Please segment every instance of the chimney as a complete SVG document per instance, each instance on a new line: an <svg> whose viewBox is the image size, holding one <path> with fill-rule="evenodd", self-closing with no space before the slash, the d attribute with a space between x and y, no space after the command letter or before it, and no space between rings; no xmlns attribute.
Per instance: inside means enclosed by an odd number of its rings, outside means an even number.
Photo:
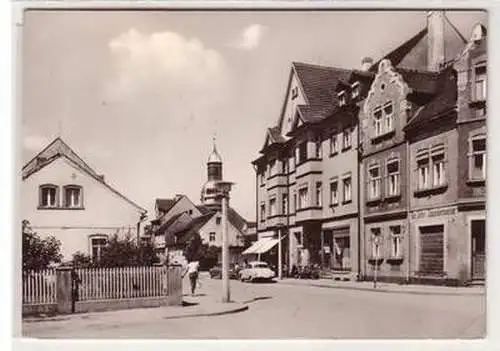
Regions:
<svg viewBox="0 0 500 351"><path fill-rule="evenodd" d="M427 38L427 69L431 71L439 71L441 67L445 62L445 49L444 26L444 11L429 11L427 14L427 31L428 29Z"/></svg>
<svg viewBox="0 0 500 351"><path fill-rule="evenodd" d="M371 67L373 64L373 59L370 57L366 57L362 59L361 64L361 70L364 71L368 71Z"/></svg>
<svg viewBox="0 0 500 351"><path fill-rule="evenodd" d="M104 174L100 174L99 176L98 174L99 179L103 182L105 182L105 175Z"/></svg>

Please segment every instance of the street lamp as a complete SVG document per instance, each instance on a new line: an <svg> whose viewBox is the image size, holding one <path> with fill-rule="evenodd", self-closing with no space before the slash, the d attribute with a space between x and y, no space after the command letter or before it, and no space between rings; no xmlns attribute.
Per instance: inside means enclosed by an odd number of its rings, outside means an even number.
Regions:
<svg viewBox="0 0 500 351"><path fill-rule="evenodd" d="M229 254L228 231L228 211L229 193L233 184L232 182L220 181L216 183L217 192L218 192L217 196L222 199L222 292L222 302L230 302L229 274Z"/></svg>

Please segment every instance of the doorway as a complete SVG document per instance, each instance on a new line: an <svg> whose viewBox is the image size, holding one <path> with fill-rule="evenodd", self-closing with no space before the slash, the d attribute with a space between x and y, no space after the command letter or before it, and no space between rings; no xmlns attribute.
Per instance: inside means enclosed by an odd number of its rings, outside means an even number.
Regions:
<svg viewBox="0 0 500 351"><path fill-rule="evenodd" d="M471 262L472 280L485 280L486 262L486 232L485 219L481 219L479 220L471 220Z"/></svg>

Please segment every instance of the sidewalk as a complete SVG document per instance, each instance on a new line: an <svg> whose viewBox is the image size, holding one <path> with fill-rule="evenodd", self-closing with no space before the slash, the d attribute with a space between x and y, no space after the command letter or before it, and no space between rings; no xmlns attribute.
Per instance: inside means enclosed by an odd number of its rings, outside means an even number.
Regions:
<svg viewBox="0 0 500 351"><path fill-rule="evenodd" d="M240 312L249 309L246 304L239 302L222 303L214 297L201 293L194 296L183 296L184 306L168 306L162 307L134 309L100 312L65 315L34 317L26 317L22 319L22 323L51 322L57 322L70 321L84 324L89 322L96 327L96 323L106 325L115 323L124 324L133 324L155 320L164 319L162 320L207 316L213 316Z"/></svg>
<svg viewBox="0 0 500 351"><path fill-rule="evenodd" d="M378 283L376 288L373 287L373 282L339 281L331 279L319 279L315 280L286 278L278 282L279 284L290 285L296 285L320 287L324 288L341 289L357 290L372 291L388 293L397 293L421 295L484 295L486 290L484 286L458 287L437 286L427 285L420 285L414 284L402 285L391 283Z"/></svg>

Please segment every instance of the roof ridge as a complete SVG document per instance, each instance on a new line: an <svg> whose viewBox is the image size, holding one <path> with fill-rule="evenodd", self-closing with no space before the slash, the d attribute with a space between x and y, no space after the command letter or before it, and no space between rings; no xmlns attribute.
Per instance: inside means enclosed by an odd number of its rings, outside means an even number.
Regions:
<svg viewBox="0 0 500 351"><path fill-rule="evenodd" d="M308 66L308 67L321 69L332 70L348 72L352 71L352 69L333 66L329 66L316 64L306 62L298 61L292 61L292 65L297 65Z"/></svg>

